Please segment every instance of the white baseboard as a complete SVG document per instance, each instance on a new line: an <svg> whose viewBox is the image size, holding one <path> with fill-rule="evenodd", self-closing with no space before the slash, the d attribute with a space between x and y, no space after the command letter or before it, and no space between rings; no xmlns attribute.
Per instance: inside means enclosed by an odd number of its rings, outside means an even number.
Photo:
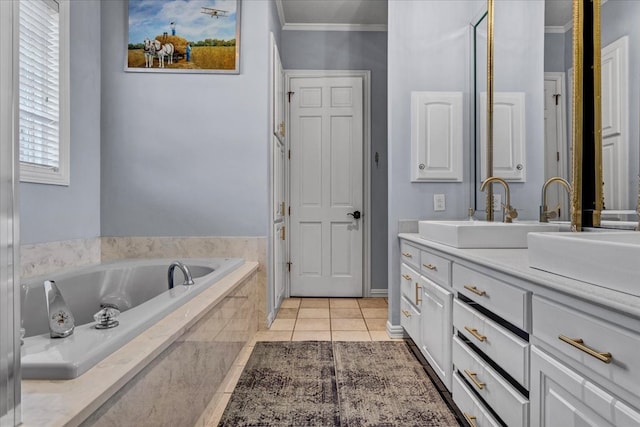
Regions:
<svg viewBox="0 0 640 427"><path fill-rule="evenodd" d="M369 293L370 295L370 297L387 297L388 295L388 290L386 289L371 289Z"/></svg>
<svg viewBox="0 0 640 427"><path fill-rule="evenodd" d="M405 334L405 332L404 328L400 325L393 325L388 321L387 320L386 326L387 332L390 338L405 338L409 336Z"/></svg>

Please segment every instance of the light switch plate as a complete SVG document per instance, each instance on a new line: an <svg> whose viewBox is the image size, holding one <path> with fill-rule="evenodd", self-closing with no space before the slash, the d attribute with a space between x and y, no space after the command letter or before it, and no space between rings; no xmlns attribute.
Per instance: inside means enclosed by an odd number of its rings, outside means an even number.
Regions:
<svg viewBox="0 0 640 427"><path fill-rule="evenodd" d="M444 211L446 210L445 201L445 195L443 194L434 194L433 198L434 204L434 211Z"/></svg>
<svg viewBox="0 0 640 427"><path fill-rule="evenodd" d="M498 211L502 210L502 195L500 194L495 194L494 192L493 197L493 209L494 211Z"/></svg>

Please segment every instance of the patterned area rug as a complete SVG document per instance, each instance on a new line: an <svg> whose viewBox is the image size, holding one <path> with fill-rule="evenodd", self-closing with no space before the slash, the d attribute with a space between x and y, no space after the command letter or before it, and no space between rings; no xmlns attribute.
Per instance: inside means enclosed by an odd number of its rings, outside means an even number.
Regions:
<svg viewBox="0 0 640 427"><path fill-rule="evenodd" d="M330 426L361 427L458 426L456 419L420 365L404 342L307 342L258 342L244 370L221 419L219 426L259 426L263 427L282 426Z"/></svg>

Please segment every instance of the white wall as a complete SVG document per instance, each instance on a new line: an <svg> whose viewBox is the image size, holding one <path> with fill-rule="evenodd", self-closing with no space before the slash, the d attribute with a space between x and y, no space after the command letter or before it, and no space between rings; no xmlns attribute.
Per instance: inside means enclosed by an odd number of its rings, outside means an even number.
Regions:
<svg viewBox="0 0 640 427"><path fill-rule="evenodd" d="M365 214L371 221L371 289L387 289L387 132L387 32L322 31L282 31L281 53L283 58L283 65L287 69L338 70L371 70L371 80L371 212ZM376 152L380 158L377 165L374 160Z"/></svg>
<svg viewBox="0 0 640 427"><path fill-rule="evenodd" d="M101 52L117 52L113 57L102 61L102 119L101 228L103 236L267 236L268 162L268 24L271 11L268 1L243 1L241 10L240 75L129 73L123 70L126 41L127 10L125 1L103 1L101 5L102 31Z"/></svg>
<svg viewBox="0 0 640 427"><path fill-rule="evenodd" d="M70 146L71 158L70 183L69 187L27 183L20 184L20 205L21 243L25 244L98 237L100 233L100 92L101 69L100 34L100 2L96 0L76 1L70 3L70 79L71 135Z"/></svg>

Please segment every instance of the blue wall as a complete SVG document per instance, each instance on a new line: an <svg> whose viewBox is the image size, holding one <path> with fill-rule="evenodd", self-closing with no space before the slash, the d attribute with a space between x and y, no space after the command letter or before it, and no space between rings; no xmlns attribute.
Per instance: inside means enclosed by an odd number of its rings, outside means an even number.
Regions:
<svg viewBox="0 0 640 427"><path fill-rule="evenodd" d="M387 108L387 32L321 31L282 31L281 49L284 69L337 70L371 70L371 76L371 211L368 216L371 220L371 289L387 289ZM379 157L379 163L375 164L375 152Z"/></svg>
<svg viewBox="0 0 640 427"><path fill-rule="evenodd" d="M20 184L20 223L21 243L26 244L94 237L100 236L100 151L101 55L96 46L100 46L100 4L98 0L71 1L70 14L70 46L71 50L70 63L70 137L70 186L60 186L26 183Z"/></svg>
<svg viewBox="0 0 640 427"><path fill-rule="evenodd" d="M267 236L268 160L268 17L271 13L268 1L244 1L241 10L240 75L129 73L123 71L123 63L119 57L102 62L101 230L103 236ZM121 52L126 43L126 1L101 2L102 34L102 51Z"/></svg>

